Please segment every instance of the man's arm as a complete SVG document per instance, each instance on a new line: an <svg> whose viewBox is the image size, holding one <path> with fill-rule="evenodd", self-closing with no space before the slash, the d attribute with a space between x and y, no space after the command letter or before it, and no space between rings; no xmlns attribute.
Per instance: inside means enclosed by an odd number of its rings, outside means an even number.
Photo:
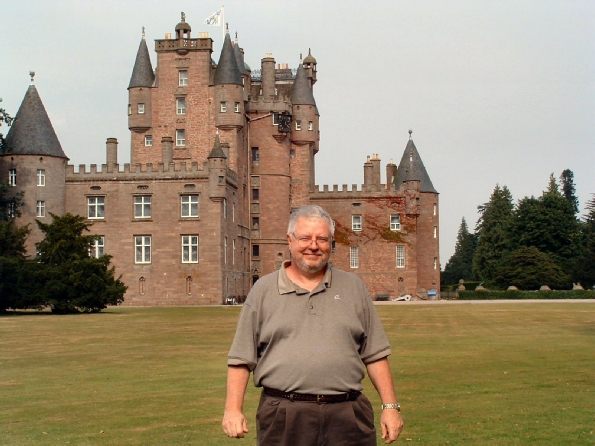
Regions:
<svg viewBox="0 0 595 446"><path fill-rule="evenodd" d="M375 361L366 365L368 374L372 382L379 394L382 404L397 403L397 399L395 394L393 380L388 360L385 356L385 358ZM381 418L382 438L386 440L385 443L391 443L397 439L403 427L403 421L399 411L395 409L386 409L382 411Z"/></svg>
<svg viewBox="0 0 595 446"><path fill-rule="evenodd" d="M243 438L245 433L249 432L247 426L247 422L243 412L243 407L244 397L250 374L248 366L228 366L227 387L227 392L224 415L222 423L223 430L228 437L237 438Z"/></svg>

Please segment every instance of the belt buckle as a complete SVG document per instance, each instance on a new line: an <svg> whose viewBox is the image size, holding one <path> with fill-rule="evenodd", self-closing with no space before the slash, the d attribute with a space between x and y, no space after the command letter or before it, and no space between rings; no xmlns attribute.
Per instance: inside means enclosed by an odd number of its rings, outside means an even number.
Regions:
<svg viewBox="0 0 595 446"><path fill-rule="evenodd" d="M316 401L319 405L323 403L322 399L324 398L324 395L317 395L316 397Z"/></svg>

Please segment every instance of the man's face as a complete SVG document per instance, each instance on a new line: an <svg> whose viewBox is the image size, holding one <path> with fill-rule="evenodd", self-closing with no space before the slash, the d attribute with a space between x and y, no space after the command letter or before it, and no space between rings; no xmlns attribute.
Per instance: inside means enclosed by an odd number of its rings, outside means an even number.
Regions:
<svg viewBox="0 0 595 446"><path fill-rule="evenodd" d="M324 220L304 218L299 218L296 223L294 233L288 235L289 248L291 253L292 259L301 270L307 273L315 273L324 269L328 262L331 250L331 235L329 226Z"/></svg>

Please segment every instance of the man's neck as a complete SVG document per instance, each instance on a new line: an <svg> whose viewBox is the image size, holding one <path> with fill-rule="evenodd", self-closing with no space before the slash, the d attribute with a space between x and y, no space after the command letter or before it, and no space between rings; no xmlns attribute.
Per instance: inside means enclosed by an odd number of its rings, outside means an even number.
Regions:
<svg viewBox="0 0 595 446"><path fill-rule="evenodd" d="M289 279L296 284L305 289L312 292L321 281L323 279L326 272L327 265L321 270L317 272L311 273L306 272L302 270L296 265L294 261L290 261L292 262L286 267L286 273Z"/></svg>

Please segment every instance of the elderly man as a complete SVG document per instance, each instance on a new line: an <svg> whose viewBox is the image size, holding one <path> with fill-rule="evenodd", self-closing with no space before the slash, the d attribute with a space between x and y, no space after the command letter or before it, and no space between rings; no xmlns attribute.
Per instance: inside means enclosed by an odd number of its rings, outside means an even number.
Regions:
<svg viewBox="0 0 595 446"><path fill-rule="evenodd" d="M373 408L361 390L366 369L382 400L381 429L386 443L392 443L399 435L403 425L387 357L392 352L369 294L361 280L355 275L330 268L328 264L334 231L334 224L328 213L318 206L304 206L292 212L287 235L291 260L284 263L280 270L261 278L253 287L242 309L235 337L228 358L227 395L222 429L230 437L242 438L248 430L243 410L244 393L252 370L255 385L263 389L257 413L257 436L259 445L376 445Z"/></svg>

